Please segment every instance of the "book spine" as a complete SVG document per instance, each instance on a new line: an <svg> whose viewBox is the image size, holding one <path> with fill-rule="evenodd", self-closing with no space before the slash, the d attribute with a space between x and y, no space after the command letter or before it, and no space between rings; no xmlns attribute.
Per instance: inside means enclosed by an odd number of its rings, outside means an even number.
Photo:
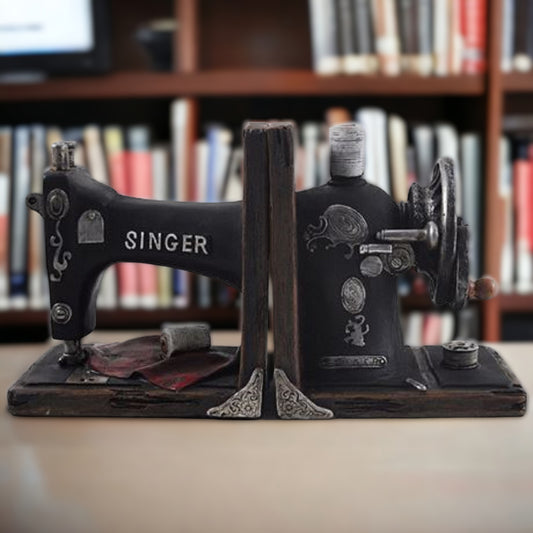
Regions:
<svg viewBox="0 0 533 533"><path fill-rule="evenodd" d="M355 38L354 19L352 0L336 0L337 27L339 28L340 36L340 49L342 61L342 69L345 74L356 74L364 72L362 68L360 57L357 53Z"/></svg>
<svg viewBox="0 0 533 533"><path fill-rule="evenodd" d="M391 177L393 197L397 202L403 202L407 201L408 189L407 148L407 126L404 120L396 115L389 116L389 139L391 167Z"/></svg>
<svg viewBox="0 0 533 533"><path fill-rule="evenodd" d="M12 130L8 127L0 127L0 311L9 308L9 244L10 240L9 211L11 160L12 151L11 147L12 141Z"/></svg>
<svg viewBox="0 0 533 533"><path fill-rule="evenodd" d="M528 54L528 40L527 36L528 32L528 8L529 0L515 0L514 21L514 44L513 65L514 69L521 72L525 72L531 70L532 66L532 59Z"/></svg>
<svg viewBox="0 0 533 533"><path fill-rule="evenodd" d="M481 140L479 134L468 133L461 135L461 174L463 186L463 192L462 196L464 207L463 219L469 225L470 233L469 253L470 261L470 276L474 279L478 279L481 275L481 233L482 229L481 210L482 195L481 190Z"/></svg>
<svg viewBox="0 0 533 533"><path fill-rule="evenodd" d="M375 8L373 12L376 44L376 49L380 66L381 73L388 76L397 76L400 72L400 56L398 27L394 0L375 0L374 4Z"/></svg>
<svg viewBox="0 0 533 533"><path fill-rule="evenodd" d="M512 182L512 166L510 140L506 137L502 136L500 140L500 168L499 195L503 202L504 214L504 240L501 255L500 278L500 286L502 293L510 293L513 291L514 255L513 199L512 194L513 189Z"/></svg>
<svg viewBox="0 0 533 533"><path fill-rule="evenodd" d="M433 42L434 64L435 74L439 76L446 76L450 73L448 69L449 63L448 57L449 45L449 17L448 0L434 0L433 19Z"/></svg>
<svg viewBox="0 0 533 533"><path fill-rule="evenodd" d="M486 68L486 39L487 17L487 7L486 0L463 0L462 7L462 18L464 26L463 72L469 74L477 74L485 72Z"/></svg>
<svg viewBox="0 0 533 533"><path fill-rule="evenodd" d="M400 40L401 58L401 62L402 70L406 72L416 72L414 61L417 53L415 24L416 24L414 0L397 0L397 16Z"/></svg>
<svg viewBox="0 0 533 533"><path fill-rule="evenodd" d="M92 177L101 183L109 186L109 180L101 133L100 128L95 125L88 125L83 130L81 134L84 144L79 143L76 148L75 158L81 159L82 149L85 148L85 155L88 165L87 165ZM116 268L112 265L106 269L102 277L97 300L97 307L104 309L113 309L117 307L118 299ZM77 166L85 164L77 161L76 161Z"/></svg>
<svg viewBox="0 0 533 533"><path fill-rule="evenodd" d="M432 29L433 23L432 0L415 0L415 13L416 57L414 60L414 71L418 74L424 76L430 75L433 71L433 34Z"/></svg>
<svg viewBox="0 0 533 533"><path fill-rule="evenodd" d="M153 199L153 187L152 166L150 150L150 135L148 127L141 125L129 127L127 132L128 140L128 170L131 181L131 195L138 198ZM157 270L156 266L148 264L138 264L138 284L139 303L142 308L152 309L157 307Z"/></svg>
<svg viewBox="0 0 533 533"><path fill-rule="evenodd" d="M514 0L502 0L502 47L501 68L502 72L510 72L513 68L513 57L514 37L515 27L514 12L515 4Z"/></svg>
<svg viewBox="0 0 533 533"><path fill-rule="evenodd" d="M118 126L109 126L104 129L104 144L106 149L110 180L110 184L120 195L131 195L128 175L128 168L127 155L124 144L124 138L122 129ZM116 265L117 272L118 298L120 307L128 309L133 309L139 307L139 299L138 288L139 284L138 275L138 265L134 263L120 263Z"/></svg>
<svg viewBox="0 0 533 533"><path fill-rule="evenodd" d="M318 185L318 176L317 155L320 132L320 126L316 123L307 122L302 125L302 137L305 163L304 164L304 188L310 188Z"/></svg>
<svg viewBox="0 0 533 533"><path fill-rule="evenodd" d="M353 0L353 8L355 39L355 45L361 66L360 67L362 73L370 74L375 73L378 69L378 64L375 46L375 41L373 27L373 8L371 0Z"/></svg>
<svg viewBox="0 0 533 533"><path fill-rule="evenodd" d="M171 105L171 122L173 174L173 184L174 200L179 201L187 201L190 197L192 174L191 149L193 145L192 130L194 118L193 114L194 104L190 99L177 99ZM173 270L174 307L185 308L190 304L190 293L191 277L188 272L181 270Z"/></svg>
<svg viewBox="0 0 533 533"><path fill-rule="evenodd" d="M14 145L12 195L11 202L10 241L11 245L10 254L10 287L11 305L16 308L24 308L27 304L27 254L28 232L28 211L25 204L25 199L30 191L31 174L30 161L30 129L26 126L17 126L14 131Z"/></svg>
<svg viewBox="0 0 533 533"><path fill-rule="evenodd" d="M430 126L423 124L419 124L412 128L415 149L416 173L417 182L422 186L428 186L432 175L432 170L435 158L434 155L434 135L433 130Z"/></svg>
<svg viewBox="0 0 533 533"><path fill-rule="evenodd" d="M151 155L153 183L153 200L166 201L170 199L169 183L169 155L167 147L159 145L152 148ZM158 307L165 308L171 307L173 302L172 279L172 269L162 266L157 266Z"/></svg>
<svg viewBox="0 0 533 533"><path fill-rule="evenodd" d="M527 142L519 141L516 147L517 154L513 164L514 201L515 205L515 215L516 263L517 292L522 293L531 292L532 286L533 270L532 257L530 251L530 245L532 240L530 219L531 181L531 165L528 159L528 146Z"/></svg>
<svg viewBox="0 0 533 533"><path fill-rule="evenodd" d="M45 294L46 294L44 273L45 269L45 253L43 245L43 224L41 216L37 212L29 211L28 268L28 284L29 306L33 309L45 308ZM46 151L45 140L46 134L44 126L40 125L34 125L31 129L31 189L33 193L42 193L42 187L43 177L46 161Z"/></svg>
<svg viewBox="0 0 533 533"><path fill-rule="evenodd" d="M451 75L457 75L461 73L463 69L464 40L463 37L463 14L462 12L463 0L449 0L449 23L450 27L449 32L449 46L448 57L449 63L448 70ZM487 22L484 19L481 21L483 25ZM484 43L483 45L483 54L484 52Z"/></svg>
<svg viewBox="0 0 533 533"><path fill-rule="evenodd" d="M341 70L341 58L339 54L337 39L337 29L335 9L335 2L331 1L317 0L309 0L309 6L311 33L312 42L313 62L315 72L322 75L329 75L338 74Z"/></svg>

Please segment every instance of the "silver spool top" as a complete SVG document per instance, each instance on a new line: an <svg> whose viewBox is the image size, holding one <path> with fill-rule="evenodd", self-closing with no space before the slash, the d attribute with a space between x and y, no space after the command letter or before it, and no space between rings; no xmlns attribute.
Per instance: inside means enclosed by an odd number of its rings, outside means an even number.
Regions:
<svg viewBox="0 0 533 533"><path fill-rule="evenodd" d="M365 167L365 132L362 126L354 122L350 122L332 126L329 131L330 149L330 175L333 177L343 177L348 178L357 177L363 175Z"/></svg>
<svg viewBox="0 0 533 533"><path fill-rule="evenodd" d="M68 170L75 167L74 157L76 145L76 141L60 141L52 144L52 168L55 170Z"/></svg>

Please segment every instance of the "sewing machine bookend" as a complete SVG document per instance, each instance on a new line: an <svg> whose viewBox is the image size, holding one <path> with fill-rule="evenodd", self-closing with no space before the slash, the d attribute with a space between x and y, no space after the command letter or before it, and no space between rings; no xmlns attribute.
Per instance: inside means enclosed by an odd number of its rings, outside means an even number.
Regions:
<svg viewBox="0 0 533 533"><path fill-rule="evenodd" d="M250 123L244 130L244 202L210 205L149 201L124 197L91 179L84 169L72 167L72 145L61 143L55 149L54 168L45 175L44 196L31 195L27 202L44 216L50 284L52 335L66 342L44 355L9 391L9 410L16 415L160 416L237 418L328 419L338 417L520 416L525 412L526 394L516 377L496 351L469 341L455 341L443 346L404 347L398 313L397 276L413 268L425 274L434 304L460 310L469 300L491 297L496 287L488 277L473 282L468 279L468 228L455 213L455 182L453 161L437 160L429 187L412 185L407 203L395 203L388 194L364 180L365 135L356 123L341 124L330 129L331 181L323 186L294 193L294 125L290 123ZM181 268L224 280L242 291L243 328L240 347L210 349L235 356L238 367L219 373L177 392L162 389L139 379L110 378L88 371L82 338L95 327L94 301L99 274L111 263L121 261L144 262ZM267 366L266 345L269 272L272 281L274 354ZM161 246L139 245L151 241Z"/></svg>

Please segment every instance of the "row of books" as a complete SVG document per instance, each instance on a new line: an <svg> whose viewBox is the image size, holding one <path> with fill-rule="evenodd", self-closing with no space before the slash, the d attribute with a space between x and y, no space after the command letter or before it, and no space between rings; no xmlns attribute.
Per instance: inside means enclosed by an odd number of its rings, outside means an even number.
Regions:
<svg viewBox="0 0 533 533"><path fill-rule="evenodd" d="M526 72L532 70L533 66L533 0L502 0L502 35L501 68L503 72L509 72L513 71L522 72Z"/></svg>
<svg viewBox="0 0 533 533"><path fill-rule="evenodd" d="M530 134L523 133L511 136L502 136L500 143L500 184L499 191L504 211L504 236L501 256L500 279L500 288L503 293L533 293L533 137L533 129Z"/></svg>
<svg viewBox="0 0 533 533"><path fill-rule="evenodd" d="M484 72L486 67L487 0L309 0L313 60L314 70L322 75L347 74L373 74L379 72L384 75L394 76L404 72L425 76L431 75L444 76L464 73L475 74Z"/></svg>
<svg viewBox="0 0 533 533"><path fill-rule="evenodd" d="M43 172L50 163L50 145L62 139L77 141L75 160L77 165L87 167L94 179L109 185L122 194L159 200L204 201L238 200L243 196L240 175L241 148L232 148L232 132L218 124L207 125L205 139L198 140L191 151L192 103L185 98L174 102L171 108L171 122L172 138L170 143L153 143L148 125L135 125L126 127L89 125L77 128L62 128L39 124L0 127L0 309L39 309L48 307L47 282L45 277L42 222L39 216L26 208L25 199L28 193L42 191ZM188 273L151 265L127 263L115 265L107 269L102 279L97 302L99 308L158 308L198 306L205 307L234 305L237 292L200 276L194 277Z"/></svg>
<svg viewBox="0 0 533 533"><path fill-rule="evenodd" d="M448 311L441 312L431 311L411 311L406 313L402 313L402 327L404 335L404 343L410 346L433 345L440 345L455 339L469 339L473 340L479 338L479 316L477 310L473 308L467 308L457 315Z"/></svg>
<svg viewBox="0 0 533 533"><path fill-rule="evenodd" d="M398 114L388 114L385 110L375 107L363 107L353 113L343 108L332 108L326 111L326 124L310 122L303 124L301 128L302 143L298 152L296 168L297 189L302 189L323 183L329 179L329 153L327 137L327 125L355 120L365 127L366 135L366 163L365 176L366 180L380 187L393 196L396 201L406 201L410 185L415 182L425 186L430 182L434 162L440 157L451 157L455 162L457 190L457 212L470 227L470 252L471 276L477 278L483 273L480 258L482 237L482 192L481 187L482 165L482 143L480 134L476 132L459 132L452 124L445 122L430 123L408 122Z"/></svg>
<svg viewBox="0 0 533 533"><path fill-rule="evenodd" d="M77 141L76 163L87 167L94 178L115 188L119 193L144 198L210 202L240 200L242 196L241 164L243 155L238 136L227 126L220 124L206 124L205 138L193 139L194 123L193 102L181 98L171 105L171 143L152 143L149 126L139 125L126 127L89 125L81 128L60 129L41 125L5 127L0 130L0 242L4 244L0 252L0 306L45 308L47 300L44 273L40 217L26 209L24 199L30 190L37 192L42 188L42 173L49 160L47 146L62 138ZM300 128L300 138L296 148L296 188L300 190L320 185L329 179L328 126L356 119L366 128L366 179L387 191L398 201L406 201L409 186L413 183L428 184L436 157L448 156L456 161L459 195L458 212L464 211L466 220L471 226L472 254L472 276L479 277L481 142L479 135L474 133L459 134L452 124L408 123L401 117L379 108L365 107L354 113L344 108L330 108L325 112L325 122L304 122ZM206 278L151 265L120 264L107 270L102 280L98 303L101 308L143 308L232 305L237 297L235 292ZM402 281L401 292L406 295L415 286L420 293L426 290L407 277Z"/></svg>

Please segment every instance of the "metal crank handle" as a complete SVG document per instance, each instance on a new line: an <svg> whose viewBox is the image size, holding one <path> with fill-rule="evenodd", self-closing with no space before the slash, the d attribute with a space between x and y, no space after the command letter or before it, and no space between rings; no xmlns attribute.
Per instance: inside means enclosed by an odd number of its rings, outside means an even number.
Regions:
<svg viewBox="0 0 533 533"><path fill-rule="evenodd" d="M380 231L376 234L376 238L383 241L392 242L425 242L429 249L434 249L438 245L439 239L439 232L437 224L431 220L424 228L416 229L385 229Z"/></svg>

